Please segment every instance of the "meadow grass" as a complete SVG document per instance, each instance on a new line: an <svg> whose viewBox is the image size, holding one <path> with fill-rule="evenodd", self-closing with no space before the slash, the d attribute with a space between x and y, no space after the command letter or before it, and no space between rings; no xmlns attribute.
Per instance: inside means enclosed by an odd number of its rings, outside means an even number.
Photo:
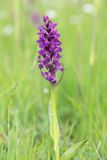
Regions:
<svg viewBox="0 0 107 160"><path fill-rule="evenodd" d="M56 95L58 120L60 125L60 154L62 155L66 149L84 139L88 139L88 143L78 151L73 157L74 160L107 160L107 79L107 75L106 66L107 56L106 52L107 46L106 42L107 38L106 19L107 12L106 7L107 3L106 0L100 1L91 1L56 0L48 1L50 0L20 1L22 0L4 1L0 1L0 79L0 160L54 160L55 158L53 146L49 131L48 109L50 94L50 85L42 78L38 69L36 60L37 56L37 45L35 41L37 40L37 34L36 36L37 29L33 24L31 20L31 14L34 10L38 11L41 16L49 9L56 10L57 14L55 21L58 22L58 29L61 35L61 38L63 50L62 54L65 71L63 79L56 89L55 93ZM97 11L89 14L84 13L82 8L83 4L87 2L93 4Z"/></svg>

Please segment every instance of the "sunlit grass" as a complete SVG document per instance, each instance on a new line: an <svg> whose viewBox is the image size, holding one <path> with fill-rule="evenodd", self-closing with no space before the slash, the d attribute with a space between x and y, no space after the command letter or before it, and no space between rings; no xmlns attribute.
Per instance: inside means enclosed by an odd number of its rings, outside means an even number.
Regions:
<svg viewBox="0 0 107 160"><path fill-rule="evenodd" d="M56 96L58 116L61 131L60 140L60 153L61 155L70 147L84 139L88 139L87 144L83 147L74 155L74 159L87 160L107 160L107 154L106 152L107 148L106 140L107 134L107 105L107 83L106 65L107 57L106 51L107 49L106 40L107 34L106 13L107 15L106 6L106 0L99 3L97 15L97 23L93 21L93 13L84 13L83 8L78 11L78 5L74 0L60 1L53 1L50 4L49 0L37 1L25 1L15 0L10 3L10 1L0 1L0 14L2 18L0 21L0 160L34 160L32 159L41 160L54 160L54 151L51 138L49 133L48 112L48 105L50 93L48 92L44 92L44 88L50 90L48 82L45 82L43 78L41 77L37 67L36 61L37 53L36 34L37 30L30 18L32 11L37 10L41 16L43 14L47 12L47 10L52 9L57 13L57 17L55 19L58 23L58 29L61 34L61 38L63 49L62 55L65 69L64 76L62 81L56 90ZM92 50L95 54L94 65L90 69L90 58ZM78 94L78 81L80 84L81 90L81 94ZM93 1L82 1L82 5L87 2L95 5ZM81 66L82 78L80 79L79 70ZM77 39L81 34L82 43ZM91 39L95 31L95 40ZM80 27L79 34L77 28L77 24ZM77 49L80 42L81 49ZM81 53L78 60L78 56L79 50ZM14 16L14 11L18 15ZM5 16L3 17L3 11ZM18 1L19 7L17 4Z"/></svg>

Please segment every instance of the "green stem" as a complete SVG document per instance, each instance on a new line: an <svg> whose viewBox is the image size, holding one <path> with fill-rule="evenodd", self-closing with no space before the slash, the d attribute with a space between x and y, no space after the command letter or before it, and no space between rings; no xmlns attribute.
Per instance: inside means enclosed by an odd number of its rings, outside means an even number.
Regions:
<svg viewBox="0 0 107 160"><path fill-rule="evenodd" d="M56 160L59 160L59 149L57 149L56 154Z"/></svg>
<svg viewBox="0 0 107 160"><path fill-rule="evenodd" d="M54 148L56 160L59 160L59 129L57 117L56 108L56 103L54 91L54 88L51 88L51 108L52 106L51 110L52 114L52 119L51 124L52 122L51 127L51 134L54 144Z"/></svg>

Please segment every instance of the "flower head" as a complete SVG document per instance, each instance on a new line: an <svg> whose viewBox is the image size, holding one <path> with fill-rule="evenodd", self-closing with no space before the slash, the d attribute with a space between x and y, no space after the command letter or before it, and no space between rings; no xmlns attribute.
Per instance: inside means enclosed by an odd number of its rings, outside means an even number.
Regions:
<svg viewBox="0 0 107 160"><path fill-rule="evenodd" d="M64 69L62 66L62 65L59 60L60 60L61 57L60 52L62 51L60 39L59 41L60 34L57 32L56 28L57 24L51 21L48 16L45 16L43 17L44 25L40 26L39 29L38 36L39 34L39 40L37 40L38 45L39 43L39 48L38 63L39 68L41 71L42 76L47 80L53 85L57 84L58 82L57 78L56 77L57 72L60 71L63 73Z"/></svg>

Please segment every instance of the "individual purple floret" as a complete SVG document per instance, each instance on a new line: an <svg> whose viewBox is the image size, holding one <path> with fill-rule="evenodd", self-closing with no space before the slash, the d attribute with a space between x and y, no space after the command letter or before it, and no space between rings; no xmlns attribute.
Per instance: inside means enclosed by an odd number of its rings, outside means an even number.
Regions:
<svg viewBox="0 0 107 160"><path fill-rule="evenodd" d="M62 51L60 39L59 41L60 34L57 32L56 28L57 24L51 21L48 16L44 16L43 19L44 23L45 24L39 27L39 32L37 33L39 36L39 40L37 40L37 42L39 45L40 50L39 51L38 59L39 67L41 71L42 76L47 80L53 85L57 84L58 82L57 77L56 79L56 74L59 70L60 71L63 73L64 69L62 66L62 65L59 60L60 60L61 56L59 53Z"/></svg>

